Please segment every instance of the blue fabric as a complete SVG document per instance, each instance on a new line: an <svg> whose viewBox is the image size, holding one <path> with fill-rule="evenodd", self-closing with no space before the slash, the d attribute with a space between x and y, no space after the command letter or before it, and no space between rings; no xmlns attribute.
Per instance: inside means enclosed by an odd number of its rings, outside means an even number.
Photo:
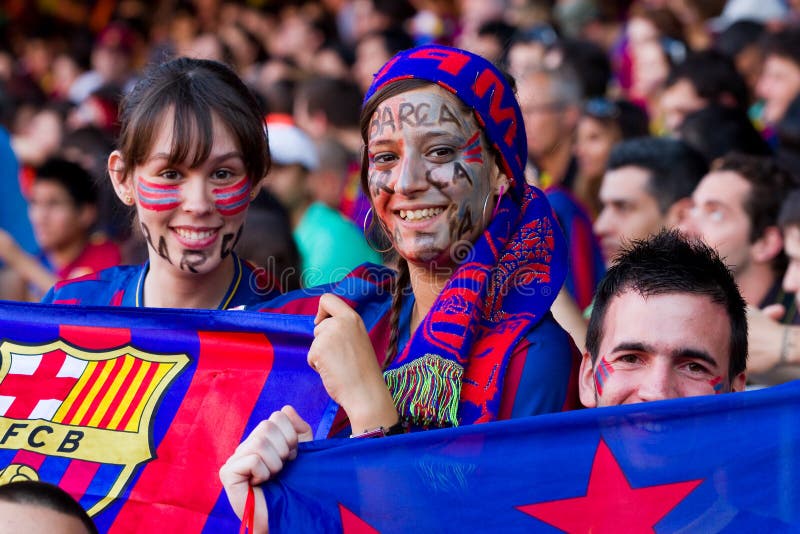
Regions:
<svg viewBox="0 0 800 534"><path fill-rule="evenodd" d="M28 215L26 202L22 195L19 180L19 164L11 146L9 134L4 128L0 127L0 227L8 232L24 250L32 254L38 249Z"/></svg>
<svg viewBox="0 0 800 534"><path fill-rule="evenodd" d="M273 481L264 485L272 532L347 532L366 525L383 533L418 531L439 532L475 531L512 532L647 532L797 532L800 522L800 381L764 390L579 411L377 439L331 440L302 444L298 457Z"/></svg>
<svg viewBox="0 0 800 534"><path fill-rule="evenodd" d="M141 307L143 300L143 287L144 279L149 269L149 261L139 266L118 266L85 276L57 283L42 299L42 303L91 305L96 306L114 306ZM281 294L277 287L262 287L260 275L249 263L232 254L234 262L234 275L227 292L220 303L219 309L228 309L252 305Z"/></svg>

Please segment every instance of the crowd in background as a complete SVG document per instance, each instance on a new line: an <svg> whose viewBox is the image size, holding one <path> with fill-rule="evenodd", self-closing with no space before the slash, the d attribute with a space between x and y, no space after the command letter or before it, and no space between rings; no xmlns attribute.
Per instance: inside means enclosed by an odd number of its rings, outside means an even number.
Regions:
<svg viewBox="0 0 800 534"><path fill-rule="evenodd" d="M283 0L182 0L152 3L139 0L70 1L58 2L8 1L0 25L0 212L0 292L3 298L38 300L54 282L118 264L140 264L146 257L145 243L107 179L107 159L116 142L119 103L147 65L182 55L219 60L232 66L263 103L273 162L262 192L253 202L237 250L240 256L273 272L284 290L336 280L364 261L392 263L388 248L370 228L369 203L358 183L363 153L358 116L363 95L379 68L398 51L431 42L467 49L488 58L514 78L528 138L528 180L546 192L569 243L570 273L554 312L581 347L595 288L622 245L672 226L704 239L726 259L748 304L756 308L781 305L772 317L791 325L799 322L792 291L781 283L788 264L777 219L781 203L796 186L800 170L800 4L793 0Z"/></svg>

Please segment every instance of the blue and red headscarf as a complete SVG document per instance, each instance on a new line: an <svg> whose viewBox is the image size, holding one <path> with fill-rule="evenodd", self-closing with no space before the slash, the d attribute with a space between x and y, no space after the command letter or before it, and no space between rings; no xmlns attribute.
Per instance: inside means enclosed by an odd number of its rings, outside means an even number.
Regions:
<svg viewBox="0 0 800 534"><path fill-rule="evenodd" d="M488 226L461 263L406 346L388 366L384 374L400 415L422 425L449 426L494 420L498 414L505 371L515 345L549 310L565 279L567 267L567 246L550 206L542 192L526 183L524 173L527 157L527 141L522 115L512 87L504 75L484 58L463 50L437 45L426 45L401 52L388 61L377 74L365 98L366 103L384 87L400 80L413 78L429 81L452 93L471 108L488 141L500 156L500 163L511 184L511 191L500 198L498 209Z"/></svg>

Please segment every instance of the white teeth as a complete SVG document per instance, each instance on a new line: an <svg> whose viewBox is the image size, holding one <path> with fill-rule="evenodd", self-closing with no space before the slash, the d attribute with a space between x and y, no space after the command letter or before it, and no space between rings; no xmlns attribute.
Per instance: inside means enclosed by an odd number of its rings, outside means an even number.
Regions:
<svg viewBox="0 0 800 534"><path fill-rule="evenodd" d="M206 239L212 236L217 231L213 230L199 231L189 230L181 228L176 228L175 231L182 237L186 239L193 240L199 240Z"/></svg>
<svg viewBox="0 0 800 534"><path fill-rule="evenodd" d="M410 221L415 221L434 217L438 215L444 211L444 208L440 207L435 208L428 208L416 210L400 210L399 214L402 219Z"/></svg>

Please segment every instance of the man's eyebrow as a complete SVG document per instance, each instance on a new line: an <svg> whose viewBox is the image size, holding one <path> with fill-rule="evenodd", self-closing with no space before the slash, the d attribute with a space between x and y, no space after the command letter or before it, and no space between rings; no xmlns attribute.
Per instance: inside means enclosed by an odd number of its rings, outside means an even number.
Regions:
<svg viewBox="0 0 800 534"><path fill-rule="evenodd" d="M623 341L617 345L612 349L612 353L628 351L639 352L653 352L653 347L650 346L641 342Z"/></svg>

